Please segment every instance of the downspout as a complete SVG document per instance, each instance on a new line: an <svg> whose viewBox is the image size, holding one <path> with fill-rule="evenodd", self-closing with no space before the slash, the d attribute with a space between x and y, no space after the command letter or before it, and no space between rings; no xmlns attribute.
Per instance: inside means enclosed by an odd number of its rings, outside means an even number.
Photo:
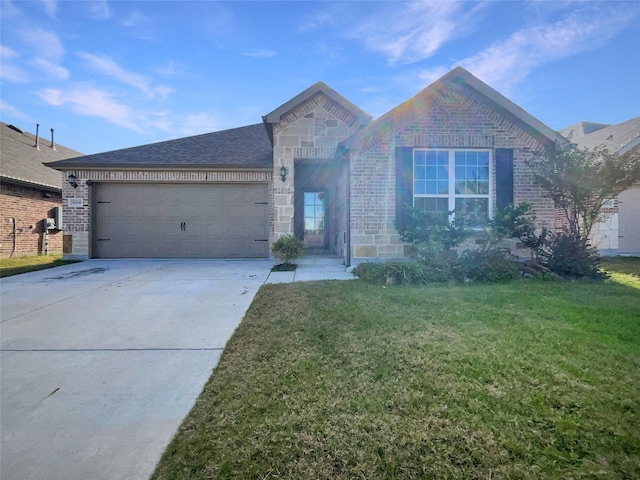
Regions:
<svg viewBox="0 0 640 480"><path fill-rule="evenodd" d="M12 257L16 256L17 252L17 222L16 217L12 218L13 226L13 245L12 252L10 256L11 257Z"/></svg>
<svg viewBox="0 0 640 480"><path fill-rule="evenodd" d="M347 241L346 239L347 255L345 263L347 268L351 266L351 212L350 208L351 192L351 180L350 159L347 155L347 197L346 201L347 211L347 228L346 233Z"/></svg>

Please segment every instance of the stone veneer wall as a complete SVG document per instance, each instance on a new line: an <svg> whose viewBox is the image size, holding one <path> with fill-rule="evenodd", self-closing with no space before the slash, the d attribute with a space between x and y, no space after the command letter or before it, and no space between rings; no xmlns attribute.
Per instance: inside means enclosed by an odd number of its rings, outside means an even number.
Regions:
<svg viewBox="0 0 640 480"><path fill-rule="evenodd" d="M270 244L281 236L293 233L295 163L295 159L322 159L333 160L338 144L352 135L359 127L359 118L324 94L318 93L282 116L280 123L273 125L274 147L273 151L274 165L273 177L274 209L274 227L270 240ZM284 165L288 172L286 182L280 182L280 169Z"/></svg>
<svg viewBox="0 0 640 480"><path fill-rule="evenodd" d="M142 171L128 170L71 170L64 172L64 179L72 173L76 176L77 188L73 188L68 182L63 182L63 224L64 232L63 251L65 259L88 259L91 254L91 187L87 184L92 182L135 183L143 183L147 182L158 183L186 184L191 183L265 183L272 184L272 172L258 171L165 170L146 170ZM69 198L80 199L82 207L70 207ZM269 212L273 211L273 198L269 195ZM274 218L271 212L268 223L272 231Z"/></svg>
<svg viewBox="0 0 640 480"><path fill-rule="evenodd" d="M409 111L404 116L393 120L397 131L392 133L390 127L382 125L378 133L362 142L360 150L351 152L351 255L353 264L377 258L400 258L405 256L405 246L401 241L395 227L396 200L395 195L395 147L487 148L492 150L493 203L495 207L495 148L514 148L514 204L528 200L535 209L539 224L554 225L554 209L551 201L543 198L541 189L533 183L534 175L525 163L531 152L543 148L542 143L492 109L459 89L450 88L437 97L427 99L421 112Z"/></svg>

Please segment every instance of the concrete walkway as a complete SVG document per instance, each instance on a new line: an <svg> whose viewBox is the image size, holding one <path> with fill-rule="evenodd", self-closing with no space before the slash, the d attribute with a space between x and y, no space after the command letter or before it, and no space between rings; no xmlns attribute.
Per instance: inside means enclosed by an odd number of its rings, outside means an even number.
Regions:
<svg viewBox="0 0 640 480"><path fill-rule="evenodd" d="M347 273L342 259L338 258L321 255L309 255L296 260L292 263L298 264L296 270L291 272L271 272L268 277L265 283L287 283L304 281L327 280L351 280L355 278L351 273Z"/></svg>
<svg viewBox="0 0 640 480"><path fill-rule="evenodd" d="M146 479L151 474L162 452L196 399L217 363L223 348L266 278L273 261L147 260L90 260L85 262L6 278L1 281L1 317L0 462L0 476L3 480L44 479Z"/></svg>

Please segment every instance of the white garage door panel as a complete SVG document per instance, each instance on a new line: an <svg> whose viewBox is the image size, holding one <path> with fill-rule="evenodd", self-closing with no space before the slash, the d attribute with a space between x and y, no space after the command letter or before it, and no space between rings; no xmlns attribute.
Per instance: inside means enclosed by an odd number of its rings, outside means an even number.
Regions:
<svg viewBox="0 0 640 480"><path fill-rule="evenodd" d="M268 243L267 184L205 184L187 185L155 184L98 184L95 188L95 256L105 258L139 257L174 258L268 258Z"/></svg>
<svg viewBox="0 0 640 480"><path fill-rule="evenodd" d="M640 254L640 186L635 186L619 194L619 210L618 214L619 228L619 249L620 253Z"/></svg>

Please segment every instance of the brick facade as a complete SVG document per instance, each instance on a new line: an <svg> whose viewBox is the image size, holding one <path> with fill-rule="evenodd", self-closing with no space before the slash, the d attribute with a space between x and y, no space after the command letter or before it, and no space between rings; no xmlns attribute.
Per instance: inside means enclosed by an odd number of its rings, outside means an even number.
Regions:
<svg viewBox="0 0 640 480"><path fill-rule="evenodd" d="M402 258L405 249L396 231L395 147L472 148L490 149L492 153L491 172L493 185L495 185L495 148L509 148L514 150L514 204L528 200L535 210L539 224L554 225L554 209L551 201L543 197L541 189L533 182L533 174L526 162L533 152L544 147L540 141L462 89L451 87L425 99L418 99L415 104L419 106L391 119L388 125L380 125L376 132L361 143L360 148L350 153L351 176L351 255L353 263L378 258ZM493 187L491 204L495 206L496 194Z"/></svg>
<svg viewBox="0 0 640 480"><path fill-rule="evenodd" d="M72 170L64 172L65 179L72 172L76 177L77 188L66 182L63 185L63 196L65 200L63 204L64 252L64 257L68 259L88 259L91 255L91 233L92 223L91 184L104 182L119 183L142 183L146 182L180 184L196 183L200 184L239 183L263 183L272 184L272 172L258 171L182 170L146 170L142 171L130 170ZM270 214L269 223L270 231L273 231L274 214ZM273 212L273 196L269 196L269 212ZM75 200L78 206L72 206Z"/></svg>
<svg viewBox="0 0 640 480"><path fill-rule="evenodd" d="M61 192L46 191L38 188L3 182L0 186L0 208L2 216L0 220L0 258L6 258L12 256L43 254L46 248L45 219L52 218L54 208L62 205ZM58 253L62 251L62 232L58 230L48 230L49 253Z"/></svg>

